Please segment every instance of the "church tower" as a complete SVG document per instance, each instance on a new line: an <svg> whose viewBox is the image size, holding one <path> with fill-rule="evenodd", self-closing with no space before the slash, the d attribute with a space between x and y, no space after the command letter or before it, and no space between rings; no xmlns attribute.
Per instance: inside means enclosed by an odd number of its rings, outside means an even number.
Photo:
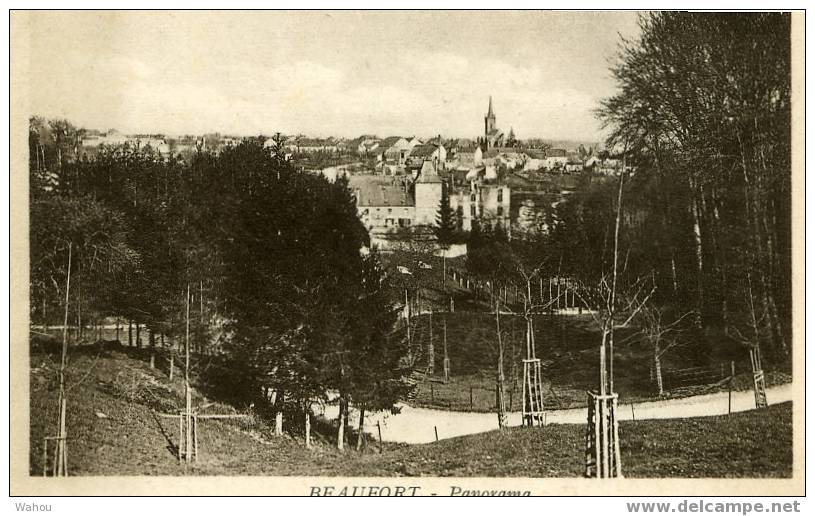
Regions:
<svg viewBox="0 0 815 516"><path fill-rule="evenodd" d="M490 133L494 132L496 119L493 109L492 98L490 94L489 101L488 113L485 117L485 140L489 140Z"/></svg>

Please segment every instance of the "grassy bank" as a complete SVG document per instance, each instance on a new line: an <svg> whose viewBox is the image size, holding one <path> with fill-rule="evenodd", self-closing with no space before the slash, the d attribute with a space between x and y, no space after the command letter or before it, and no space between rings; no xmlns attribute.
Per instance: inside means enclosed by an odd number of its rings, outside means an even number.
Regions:
<svg viewBox="0 0 815 516"><path fill-rule="evenodd" d="M580 425L550 425L542 429L518 428L450 439L427 445L386 445L381 455L373 443L361 454L353 451L339 452L334 448L329 427L317 425L313 448L307 451L300 436L273 437L266 423L255 418L203 422L200 432L200 461L189 466L180 465L175 454L177 423L159 416L181 406L183 388L177 377L171 382L163 369L152 369L137 352L115 347L106 351L98 348L72 350L68 382L69 467L71 475L324 475L375 476L533 476L578 477L582 475L584 426ZM680 420L621 422L622 457L627 477L782 477L791 475L791 403L763 410L726 416ZM54 434L56 423L56 355L33 351L31 358L31 425L30 474L42 474L42 438ZM235 412L231 407L196 396L196 403L210 413Z"/></svg>

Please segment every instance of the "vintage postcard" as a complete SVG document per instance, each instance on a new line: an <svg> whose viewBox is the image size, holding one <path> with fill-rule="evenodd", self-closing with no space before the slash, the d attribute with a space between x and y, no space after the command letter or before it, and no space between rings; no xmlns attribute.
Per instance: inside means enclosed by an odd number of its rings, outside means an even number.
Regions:
<svg viewBox="0 0 815 516"><path fill-rule="evenodd" d="M304 496L803 495L804 488L803 12L545 11L35 11L11 11L11 495L300 495Z"/></svg>

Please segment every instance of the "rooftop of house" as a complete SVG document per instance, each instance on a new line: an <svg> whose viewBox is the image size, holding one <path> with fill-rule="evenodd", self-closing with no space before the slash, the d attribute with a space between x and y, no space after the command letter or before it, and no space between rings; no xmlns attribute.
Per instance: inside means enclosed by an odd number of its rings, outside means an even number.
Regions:
<svg viewBox="0 0 815 516"><path fill-rule="evenodd" d="M437 150L438 146L434 144L430 143L424 143L426 144L421 144L414 147L411 153L411 157L429 157Z"/></svg>
<svg viewBox="0 0 815 516"><path fill-rule="evenodd" d="M306 147L314 147L331 146L337 144L333 139L309 138L299 138L299 139L288 142L291 146Z"/></svg>
<svg viewBox="0 0 815 516"><path fill-rule="evenodd" d="M533 159L544 159L546 156L546 152L545 150L537 149L527 149L522 152Z"/></svg>
<svg viewBox="0 0 815 516"><path fill-rule="evenodd" d="M548 149L546 155L547 153L547 157L556 157L563 158L567 157L567 151L564 149Z"/></svg>
<svg viewBox="0 0 815 516"><path fill-rule="evenodd" d="M358 206L371 207L406 207L415 205L413 197L407 190L401 181L397 178L367 175L357 175L349 177L349 188L356 193Z"/></svg>
<svg viewBox="0 0 815 516"><path fill-rule="evenodd" d="M436 167L430 161L426 161L423 165L421 169L420 173L416 180L416 183L426 184L435 183L441 183L442 181L441 177L437 174Z"/></svg>
<svg viewBox="0 0 815 516"><path fill-rule="evenodd" d="M379 149L385 150L391 147L403 138L399 136L391 136L386 138L379 142Z"/></svg>

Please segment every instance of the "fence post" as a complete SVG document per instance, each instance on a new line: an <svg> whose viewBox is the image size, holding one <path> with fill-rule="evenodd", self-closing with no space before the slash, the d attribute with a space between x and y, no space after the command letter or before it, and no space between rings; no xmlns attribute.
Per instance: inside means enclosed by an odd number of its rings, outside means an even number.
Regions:
<svg viewBox="0 0 815 516"><path fill-rule="evenodd" d="M430 387L431 403L434 403L434 386L432 382L430 385Z"/></svg>
<svg viewBox="0 0 815 516"><path fill-rule="evenodd" d="M434 426L435 439L437 443L439 439L438 435L437 426Z"/></svg>
<svg viewBox="0 0 815 516"><path fill-rule="evenodd" d="M383 451L382 443L381 426L381 422L377 421L378 438L379 450L380 455Z"/></svg>
<svg viewBox="0 0 815 516"><path fill-rule="evenodd" d="M469 391L470 410L472 411L473 409L473 388L471 384Z"/></svg>

